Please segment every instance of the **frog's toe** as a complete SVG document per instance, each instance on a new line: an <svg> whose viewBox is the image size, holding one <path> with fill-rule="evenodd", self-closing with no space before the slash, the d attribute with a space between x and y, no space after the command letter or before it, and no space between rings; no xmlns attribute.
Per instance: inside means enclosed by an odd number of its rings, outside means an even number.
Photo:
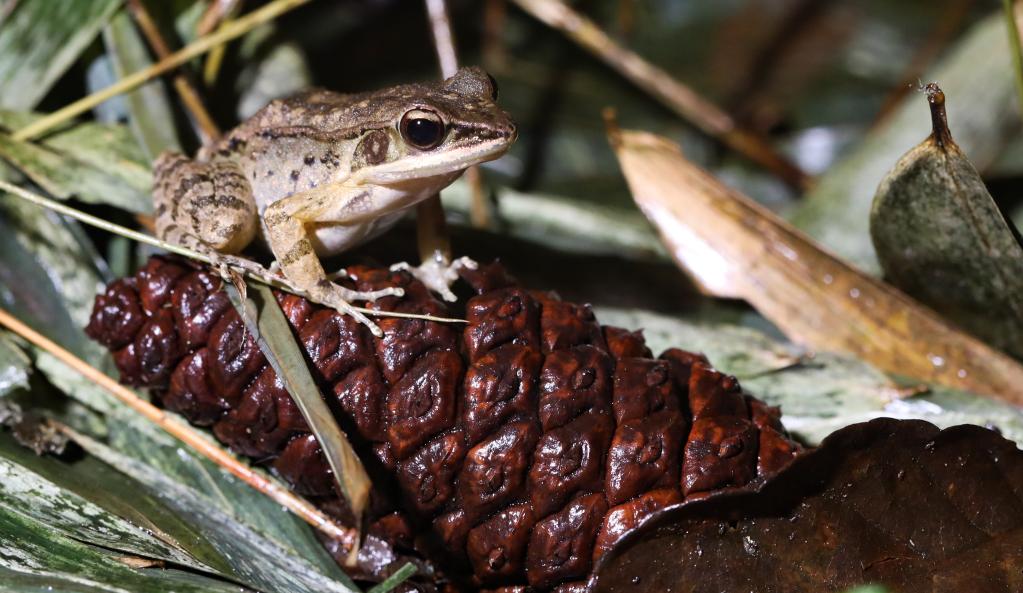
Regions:
<svg viewBox="0 0 1023 593"><path fill-rule="evenodd" d="M377 290L367 291L357 291L339 287L342 295L348 301L361 301L374 302L379 299L390 296L400 297L404 295L404 289L399 287L389 287Z"/></svg>
<svg viewBox="0 0 1023 593"><path fill-rule="evenodd" d="M334 308L340 312L349 315L358 322L366 326L375 337L382 337L383 333L379 326L364 314L349 303L345 301L342 305Z"/></svg>
<svg viewBox="0 0 1023 593"><path fill-rule="evenodd" d="M469 257L460 257L449 263L442 255L438 255L422 263L419 267L412 266L406 262L401 262L391 266L391 271L402 270L407 271L424 284L427 288L441 296L445 301L454 302L458 299L450 287L459 278L458 271L463 268L470 269L476 269L479 265Z"/></svg>

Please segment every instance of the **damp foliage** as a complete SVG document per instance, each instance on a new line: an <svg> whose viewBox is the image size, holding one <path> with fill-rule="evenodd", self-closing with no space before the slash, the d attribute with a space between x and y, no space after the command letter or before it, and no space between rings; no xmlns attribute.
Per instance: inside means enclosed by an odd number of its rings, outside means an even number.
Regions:
<svg viewBox="0 0 1023 593"><path fill-rule="evenodd" d="M894 593L921 591L981 591L1007 593L1023 589L1023 453L995 431L967 424L942 430L924 421L880 419L840 429L824 440L819 448L801 457L757 491L735 491L662 511L630 535L598 568L594 593L674 591L679 592L784 591L791 593L834 591L867 583L882 584Z"/></svg>

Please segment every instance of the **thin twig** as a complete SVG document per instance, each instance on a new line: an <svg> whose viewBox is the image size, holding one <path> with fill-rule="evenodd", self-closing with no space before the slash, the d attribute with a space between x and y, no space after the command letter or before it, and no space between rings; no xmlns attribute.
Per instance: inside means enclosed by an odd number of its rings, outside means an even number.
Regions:
<svg viewBox="0 0 1023 593"><path fill-rule="evenodd" d="M197 24L196 29L196 33L200 36L206 35L218 28L227 17L239 8L242 0L214 0L208 4L207 8Z"/></svg>
<svg viewBox="0 0 1023 593"><path fill-rule="evenodd" d="M431 26L431 30L442 73L445 78L453 76L459 68L453 35L444 0L425 0Z"/></svg>
<svg viewBox="0 0 1023 593"><path fill-rule="evenodd" d="M220 137L221 133L205 106L198 92L192 84L187 74L180 70L173 76L173 84L183 104L190 114L199 130L202 142L207 145ZM127 6L140 29L158 58L162 60L167 58L171 52L159 29L141 0L129 0Z"/></svg>
<svg viewBox="0 0 1023 593"><path fill-rule="evenodd" d="M282 14L309 2L311 0L276 0L234 21L229 23L210 35L200 38L164 59L144 69L127 76L108 87L72 103L16 132L12 136L15 140L24 141L40 135L115 96L130 91L147 82L153 78L174 69L219 45L243 35L262 24L276 18Z"/></svg>
<svg viewBox="0 0 1023 593"><path fill-rule="evenodd" d="M486 68L502 69L507 61L507 51L502 34L505 29L507 19L506 6L506 0L486 0L484 7L482 31L481 52L483 61Z"/></svg>
<svg viewBox="0 0 1023 593"><path fill-rule="evenodd" d="M687 86L678 81L665 71L653 65L634 52L619 45L594 23L573 10L560 0L513 0L519 7L549 26L563 32L580 45L601 59L638 87L650 94L688 121L742 155L772 171L796 189L807 190L811 184L811 178L797 166L778 152L760 137L739 128L729 115Z"/></svg>
<svg viewBox="0 0 1023 593"><path fill-rule="evenodd" d="M443 78L454 76L458 69L458 61L453 32L446 6L445 0L425 0L434 45ZM444 221L444 212L438 195L420 203L416 213L419 218L433 220L430 224L421 225L420 229L426 232L443 233L443 237L420 237L420 254L424 259L438 249L447 254L449 260L451 255L450 239ZM470 221L476 228L484 228L488 226L487 206L484 200L482 186L482 179L477 166L467 169L465 177L470 189L472 204L470 210Z"/></svg>
<svg viewBox="0 0 1023 593"><path fill-rule="evenodd" d="M1020 35L1015 16L1014 4L1014 0L1003 0L1003 5L1008 32L1011 46L1011 50L1014 67L1014 71L1021 109L1023 109L1023 55L1021 47Z"/></svg>
<svg viewBox="0 0 1023 593"><path fill-rule="evenodd" d="M416 209L418 250L422 262L434 260L441 256L445 262L450 262L452 258L451 242L439 193L419 202ZM443 78L453 76L458 67L453 38L445 6L444 0L425 0L435 47Z"/></svg>
<svg viewBox="0 0 1023 593"><path fill-rule="evenodd" d="M205 255L182 246L165 242L150 235L127 228L86 213L56 201L34 193L0 179L0 189L20 198L95 227L179 255L209 264L211 260ZM246 269L232 267L233 271L265 284L287 291L311 300L311 295L293 285L282 277L258 274ZM410 318L445 323L468 323L462 319L439 317L431 315L369 309L360 307L352 308L369 316Z"/></svg>
<svg viewBox="0 0 1023 593"><path fill-rule="evenodd" d="M356 529L340 525L319 510L309 502L265 477L211 441L200 432L157 408L111 378L9 314L6 310L0 308L0 324L53 356L88 379L106 390L113 396L154 423L172 436L193 448L196 452L220 466L247 484L286 508L328 537L339 542L349 550L358 542Z"/></svg>
<svg viewBox="0 0 1023 593"><path fill-rule="evenodd" d="M240 10L242 4L241 0L213 0L196 26L196 35L200 37L208 34L230 21L233 14ZM212 86L215 82L220 70L226 51L226 44L220 44L210 50L203 68L203 81L208 86Z"/></svg>

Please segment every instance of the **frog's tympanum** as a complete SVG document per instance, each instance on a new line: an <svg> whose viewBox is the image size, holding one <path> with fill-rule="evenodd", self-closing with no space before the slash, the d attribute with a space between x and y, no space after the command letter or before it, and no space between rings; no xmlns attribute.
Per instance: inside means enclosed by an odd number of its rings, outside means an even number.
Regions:
<svg viewBox="0 0 1023 593"><path fill-rule="evenodd" d="M403 85L371 93L347 95L318 89L271 103L215 144L201 149L194 160L173 152L162 155L155 164L154 194L157 232L163 240L187 246L209 256L219 266L234 266L266 274L261 265L236 255L259 234L266 240L289 283L321 303L351 315L378 331L350 302L401 294L399 287L359 293L329 281L318 256L338 253L373 237L392 226L407 208L439 192L470 166L500 157L516 138L516 130L508 115L496 105L496 86L491 78L479 68L466 68L443 82ZM446 281L434 275L431 288L450 296Z"/></svg>

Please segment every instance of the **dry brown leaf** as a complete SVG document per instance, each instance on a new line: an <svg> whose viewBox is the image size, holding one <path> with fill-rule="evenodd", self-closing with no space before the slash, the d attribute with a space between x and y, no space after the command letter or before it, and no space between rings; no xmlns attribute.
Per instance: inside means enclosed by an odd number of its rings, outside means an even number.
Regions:
<svg viewBox="0 0 1023 593"><path fill-rule="evenodd" d="M988 395L1018 405L1023 403L1023 368L1013 360L951 326L930 311L887 284L860 273L827 252L789 224L740 193L729 188L685 158L677 145L662 137L639 131L613 131L611 139L637 204L658 229L677 263L711 294L745 299L792 339L818 349L850 352L886 371Z"/></svg>

